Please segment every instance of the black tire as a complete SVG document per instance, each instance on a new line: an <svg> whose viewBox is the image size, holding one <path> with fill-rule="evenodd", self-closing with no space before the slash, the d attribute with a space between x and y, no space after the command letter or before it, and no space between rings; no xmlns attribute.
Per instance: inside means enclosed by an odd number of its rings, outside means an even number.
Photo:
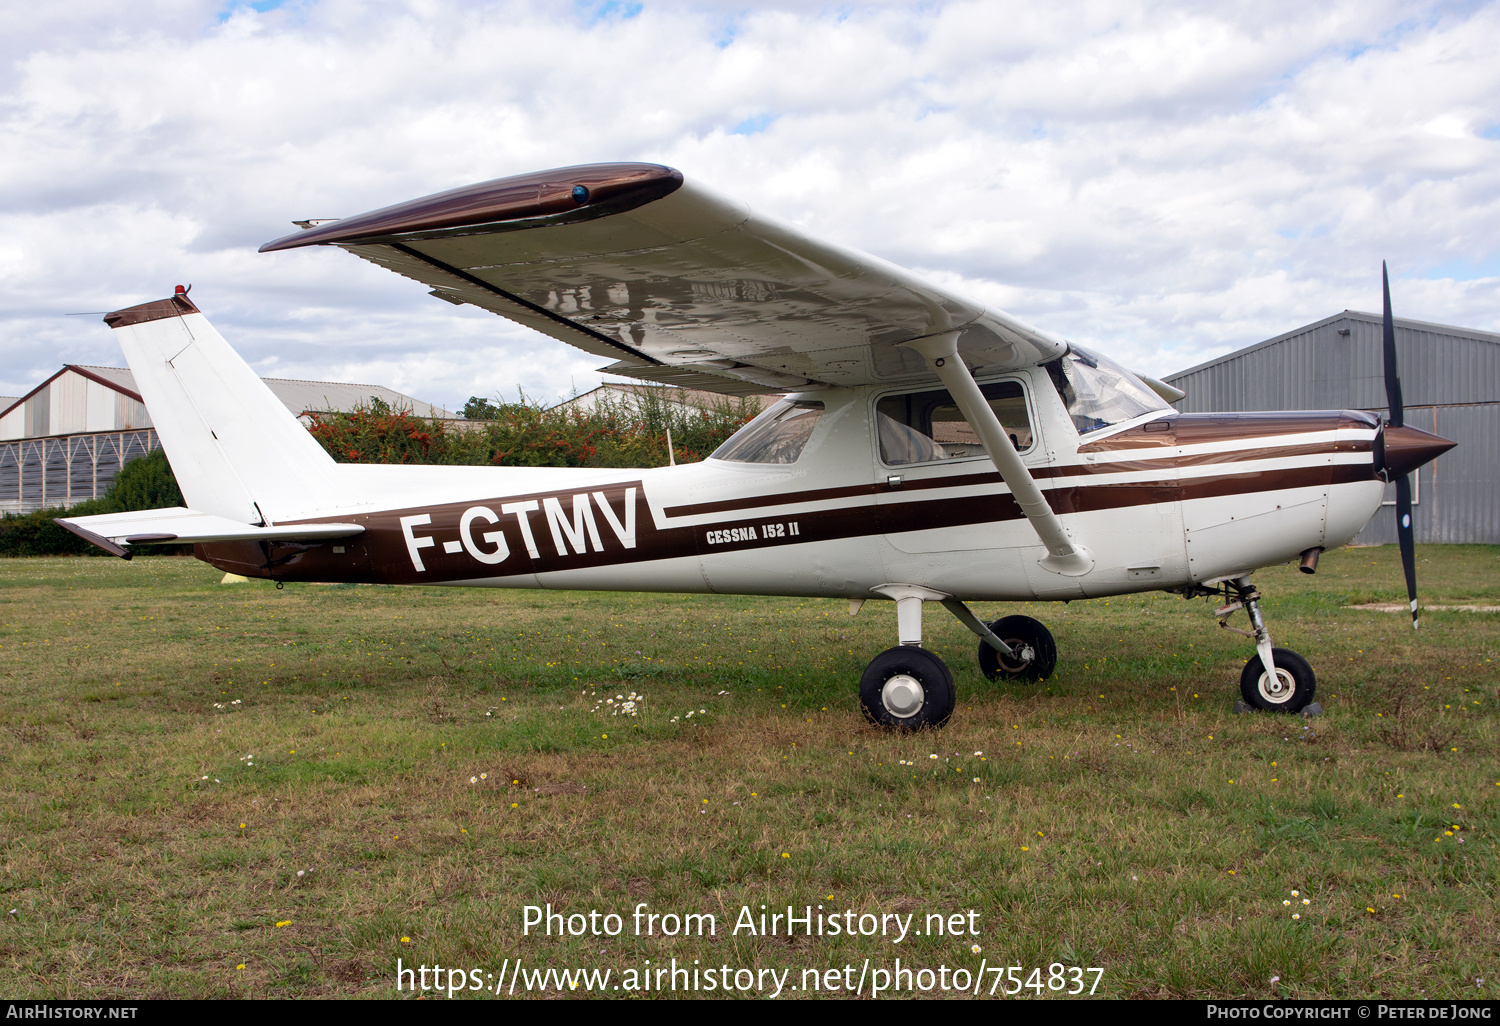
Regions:
<svg viewBox="0 0 1500 1026"><path fill-rule="evenodd" d="M1312 669L1305 659L1293 651L1274 647L1272 658L1283 686L1279 694L1265 685L1268 679L1258 653L1248 661L1242 671L1240 683L1243 701L1252 707L1260 710L1293 713L1299 712L1313 700L1317 681Z"/></svg>
<svg viewBox="0 0 1500 1026"><path fill-rule="evenodd" d="M956 690L952 674L940 658L927 650L914 646L900 646L881 653L866 668L860 683L860 703L867 718L874 724L904 731L941 727L948 721L956 705Z"/></svg>
<svg viewBox="0 0 1500 1026"><path fill-rule="evenodd" d="M1016 615L1003 618L990 625L992 631L1013 648L1031 647L1034 656L1028 661L1012 660L1003 656L984 641L979 642L978 660L981 670L989 680L1011 679L1039 681L1050 677L1055 669L1057 658L1056 643L1049 630L1040 622L1027 616Z"/></svg>

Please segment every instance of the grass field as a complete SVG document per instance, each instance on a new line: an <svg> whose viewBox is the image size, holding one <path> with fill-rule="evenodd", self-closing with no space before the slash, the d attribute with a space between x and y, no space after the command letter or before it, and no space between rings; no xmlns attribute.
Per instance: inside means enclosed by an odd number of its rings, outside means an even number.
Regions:
<svg viewBox="0 0 1500 1026"><path fill-rule="evenodd" d="M1086 603L980 608L987 617L1022 610L1050 624L1060 644L1058 674L1044 685L990 684L975 669L975 641L942 611L928 610L928 638L958 678L959 710L944 731L896 737L865 725L854 692L863 664L895 640L894 607L873 602L852 620L843 601L221 584L219 572L187 558L0 560L0 914L0 993L14 997L394 996L396 961L500 973L505 965L624 970L671 964L785 971L796 988L805 969L923 967L1038 966L1043 995L1051 964L1103 968L1099 996L1488 996L1500 987L1496 832L1500 822L1496 613L1428 612L1416 634L1405 617L1346 608L1405 597L1396 552L1389 547L1329 552L1315 578L1283 566L1257 575L1276 644L1302 652L1318 672L1322 718L1231 714L1249 643L1215 627L1209 604L1157 594ZM732 934L741 906L915 916L907 939ZM1500 548L1439 546L1418 549L1425 602L1500 606ZM523 907L551 903L555 911L622 915L619 936L523 936ZM715 914L713 937L634 936L631 913L643 901L650 912ZM915 935L930 915L973 911L960 936ZM611 714L634 691L636 716Z"/></svg>

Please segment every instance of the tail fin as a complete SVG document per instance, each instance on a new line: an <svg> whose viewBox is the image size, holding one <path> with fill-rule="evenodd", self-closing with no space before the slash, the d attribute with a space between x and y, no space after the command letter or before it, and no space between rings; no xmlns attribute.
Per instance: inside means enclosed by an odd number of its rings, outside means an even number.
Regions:
<svg viewBox="0 0 1500 1026"><path fill-rule="evenodd" d="M189 508L248 524L269 523L330 511L334 503L334 462L276 396L212 326L182 291L173 297L113 312L104 317L117 336Z"/></svg>

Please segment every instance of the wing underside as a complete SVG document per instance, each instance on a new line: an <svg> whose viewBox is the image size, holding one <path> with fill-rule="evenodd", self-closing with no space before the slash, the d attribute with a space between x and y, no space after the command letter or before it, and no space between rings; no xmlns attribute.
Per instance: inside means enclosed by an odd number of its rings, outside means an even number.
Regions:
<svg viewBox="0 0 1500 1026"><path fill-rule="evenodd" d="M736 394L899 381L931 376L923 359L903 343L943 332L960 331L959 352L976 373L1015 369L1047 361L1067 351L1065 342L867 254L814 239L800 229L759 215L657 165L619 164L569 168L484 183L323 225L265 245L263 251L334 244L428 286L437 297L487 309L613 362L607 372Z"/></svg>

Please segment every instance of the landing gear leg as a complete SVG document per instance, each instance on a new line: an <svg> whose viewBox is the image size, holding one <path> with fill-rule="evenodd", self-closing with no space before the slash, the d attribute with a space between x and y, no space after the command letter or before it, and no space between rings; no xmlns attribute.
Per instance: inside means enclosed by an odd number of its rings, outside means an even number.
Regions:
<svg viewBox="0 0 1500 1026"><path fill-rule="evenodd" d="M1216 611L1219 626L1255 640L1258 654L1246 663L1241 675L1242 700L1254 708L1268 711L1299 712L1312 701L1316 685L1314 673L1306 660L1291 650L1274 648L1259 607L1260 594L1247 576L1227 582L1226 590L1233 588L1235 597ZM1253 631L1246 631L1229 627L1227 617L1240 608L1246 609Z"/></svg>
<svg viewBox="0 0 1500 1026"><path fill-rule="evenodd" d="M892 586L878 589L897 601L899 645L880 654L869 664L862 677L859 691L862 710L872 723L904 731L941 726L948 721L956 704L956 690L951 672L939 657L921 647L921 607L925 598L941 599L946 597L922 588Z"/></svg>

